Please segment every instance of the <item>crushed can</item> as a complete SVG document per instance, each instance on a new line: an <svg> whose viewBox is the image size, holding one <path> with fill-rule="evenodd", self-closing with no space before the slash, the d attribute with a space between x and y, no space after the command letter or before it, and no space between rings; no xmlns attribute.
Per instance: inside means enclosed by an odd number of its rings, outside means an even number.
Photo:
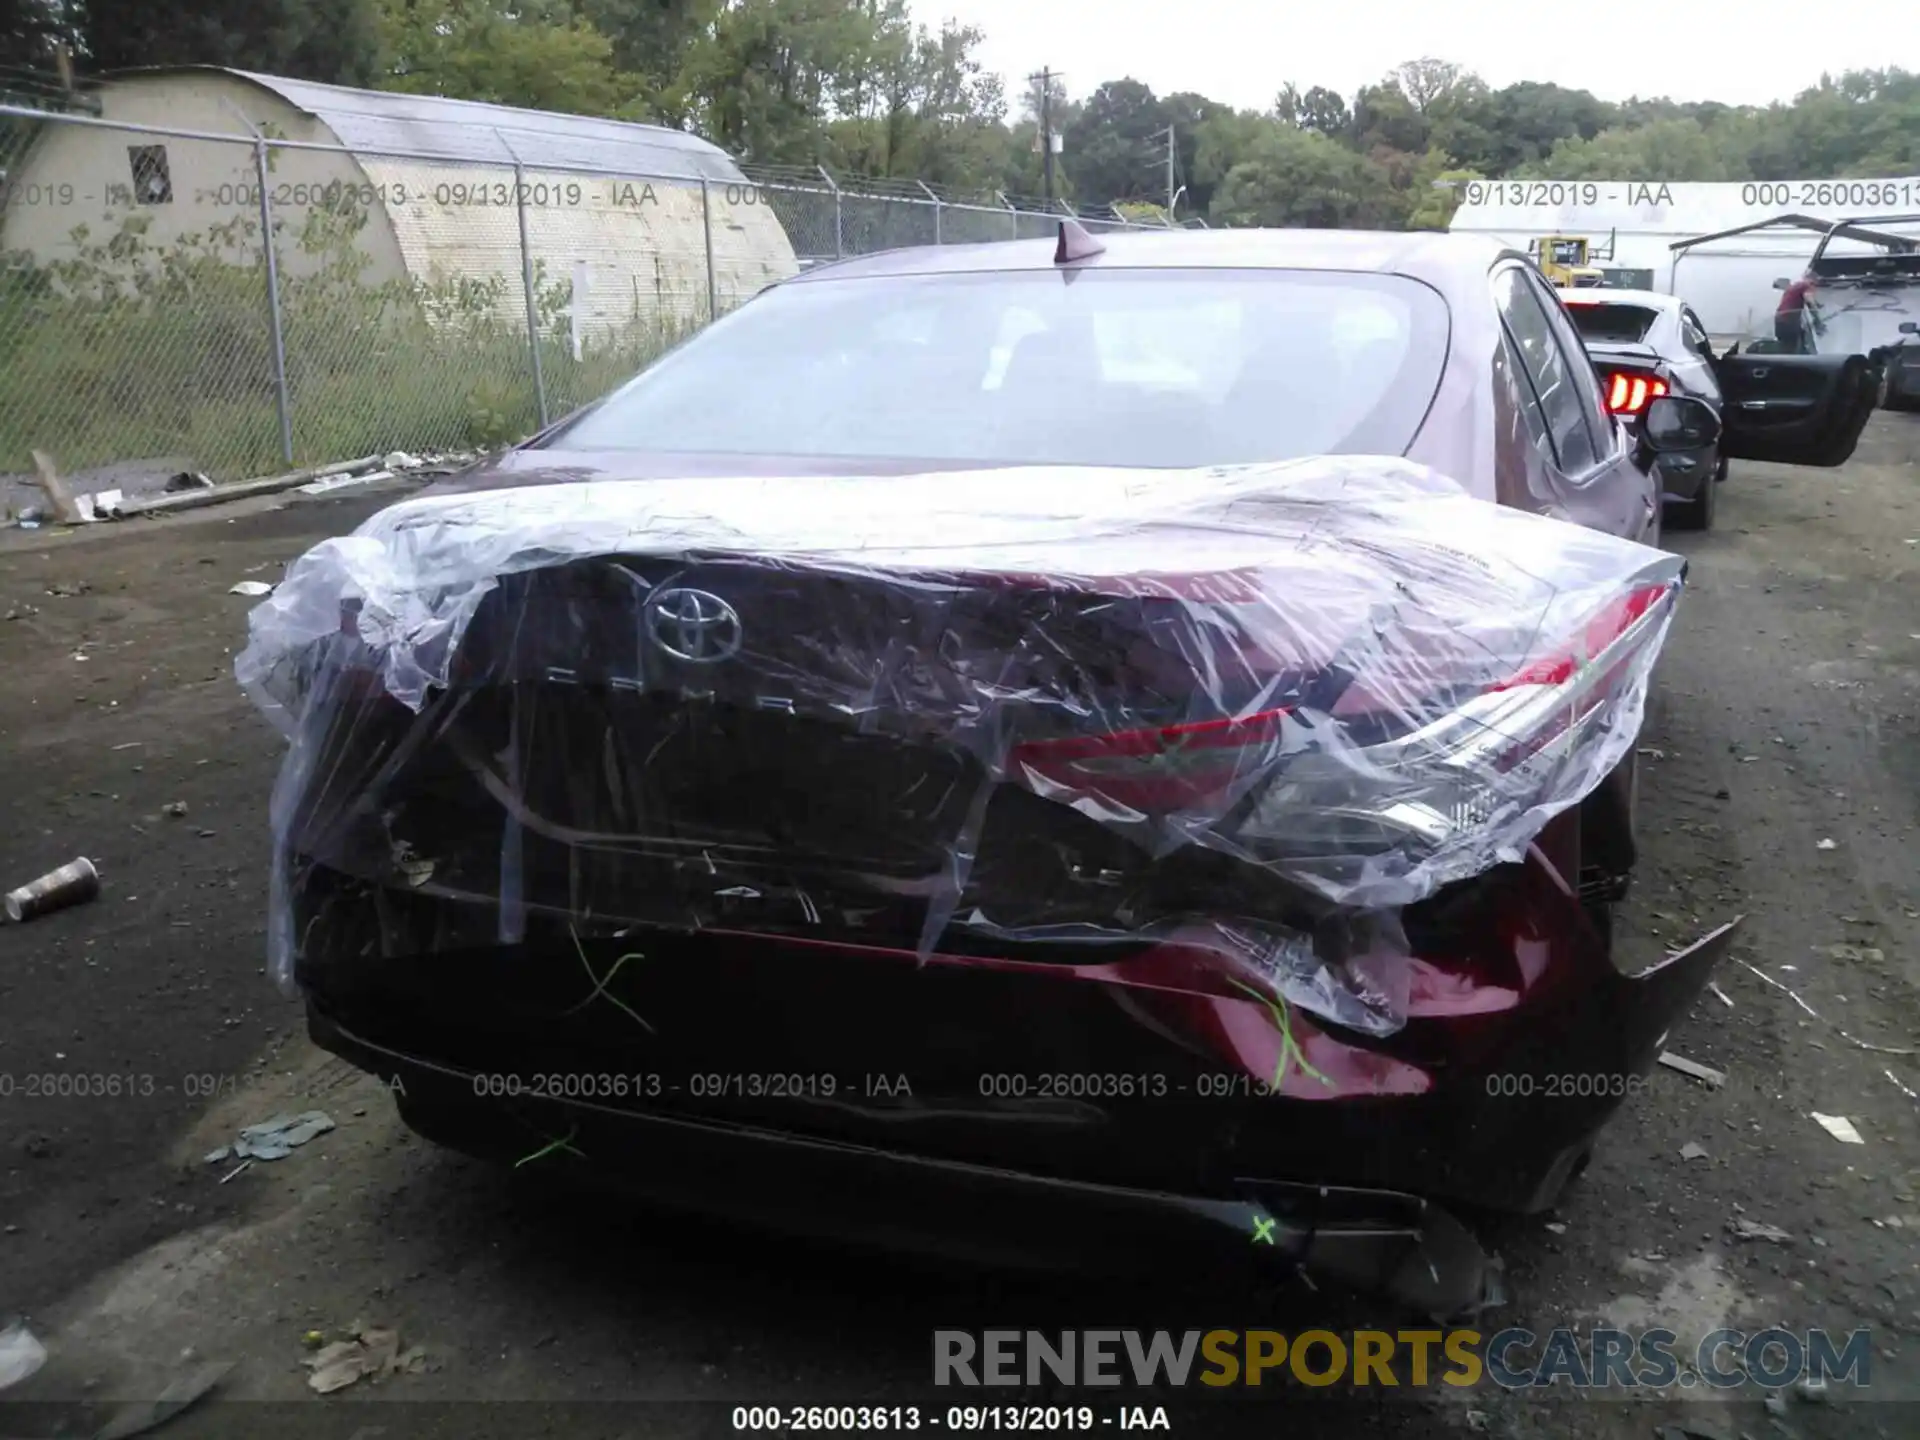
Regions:
<svg viewBox="0 0 1920 1440"><path fill-rule="evenodd" d="M8 920L18 923L64 908L93 900L99 894L100 884L98 872L88 858L80 857L5 895L4 908Z"/></svg>

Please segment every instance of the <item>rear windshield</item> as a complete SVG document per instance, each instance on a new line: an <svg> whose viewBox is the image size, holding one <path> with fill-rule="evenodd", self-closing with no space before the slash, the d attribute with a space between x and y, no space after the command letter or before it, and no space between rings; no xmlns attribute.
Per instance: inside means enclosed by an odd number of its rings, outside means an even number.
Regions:
<svg viewBox="0 0 1920 1440"><path fill-rule="evenodd" d="M1400 276L1340 272L1136 269L822 278L774 288L703 332L542 442L551 448L897 459L999 464L1042 463L1177 467L1293 458L1324 453L1404 453L1418 430L1446 363L1449 311L1437 291Z"/></svg>
<svg viewBox="0 0 1920 1440"><path fill-rule="evenodd" d="M1658 310L1630 304L1577 303L1566 306L1576 327L1585 339L1606 343L1636 343L1645 339L1659 316Z"/></svg>

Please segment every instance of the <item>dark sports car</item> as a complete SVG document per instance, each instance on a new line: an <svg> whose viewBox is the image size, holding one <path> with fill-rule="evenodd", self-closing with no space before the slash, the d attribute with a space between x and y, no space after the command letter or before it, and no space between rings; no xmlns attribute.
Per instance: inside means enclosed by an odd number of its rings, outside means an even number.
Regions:
<svg viewBox="0 0 1920 1440"><path fill-rule="evenodd" d="M317 1043L392 1081L404 1119L434 1141L732 1216L1014 1260L1291 1267L1448 1313L1480 1297L1485 1260L1454 1208L1549 1205L1726 945L1726 931L1638 976L1612 964L1608 916L1634 866L1632 754L1645 678L1675 603L1681 562L1658 551L1657 451L1712 442L1716 417L1686 399L1656 399L1633 435L1614 419L1566 310L1522 254L1470 236L1259 232L1092 237L1066 226L1057 241L909 250L822 267L758 296L586 411L305 556L257 612L239 675L292 741L275 799L275 972L304 995ZM1727 415L1724 453L1829 465L1845 460L1872 404L1863 365L1817 356L1732 362L1765 403Z"/></svg>

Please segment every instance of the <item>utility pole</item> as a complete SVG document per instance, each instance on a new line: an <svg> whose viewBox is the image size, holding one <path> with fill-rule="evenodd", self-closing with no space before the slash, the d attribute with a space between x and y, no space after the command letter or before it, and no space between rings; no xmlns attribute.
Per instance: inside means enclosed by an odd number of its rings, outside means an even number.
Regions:
<svg viewBox="0 0 1920 1440"><path fill-rule="evenodd" d="M1038 80L1040 84L1040 141L1043 158L1043 178L1045 202L1050 212L1054 206L1054 150L1051 120L1051 86L1057 76L1047 66L1036 76L1029 76L1029 81Z"/></svg>
<svg viewBox="0 0 1920 1440"><path fill-rule="evenodd" d="M1167 140L1165 161L1166 175L1167 215L1170 224L1176 199L1175 180L1175 162L1176 158L1175 139L1175 127L1171 122L1164 132Z"/></svg>

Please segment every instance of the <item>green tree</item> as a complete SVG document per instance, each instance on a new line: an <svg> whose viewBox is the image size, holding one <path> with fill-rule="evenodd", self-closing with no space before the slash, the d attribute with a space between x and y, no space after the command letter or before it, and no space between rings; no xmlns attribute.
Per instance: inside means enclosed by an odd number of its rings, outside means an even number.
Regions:
<svg viewBox="0 0 1920 1440"><path fill-rule="evenodd" d="M1618 127L1603 131L1592 139L1570 139L1557 144L1545 159L1520 168L1518 175L1571 180L1625 180L1724 181L1750 178L1745 156L1722 145L1714 134L1695 119L1664 119L1638 128Z"/></svg>
<svg viewBox="0 0 1920 1440"><path fill-rule="evenodd" d="M385 88L563 112L609 115L634 98L637 82L615 70L611 41L560 3L536 11L512 0L386 0L380 14L380 40L387 67Z"/></svg>
<svg viewBox="0 0 1920 1440"><path fill-rule="evenodd" d="M373 83L378 75L379 25L375 0L87 0L83 7L58 6L60 11L81 16L74 29L80 60L89 71L156 65L215 64L333 83L360 85Z"/></svg>
<svg viewBox="0 0 1920 1440"><path fill-rule="evenodd" d="M830 115L864 112L872 86L889 60L898 60L897 7L889 7L884 19L864 0L724 0L706 36L691 47L681 77L693 123L710 139L747 160L815 165L830 152L827 127Z"/></svg>
<svg viewBox="0 0 1920 1440"><path fill-rule="evenodd" d="M1456 63L1431 57L1402 62L1390 73L1389 80L1421 115L1429 115L1465 88L1479 84L1477 77Z"/></svg>
<svg viewBox="0 0 1920 1440"><path fill-rule="evenodd" d="M1614 122L1614 109L1587 92L1544 83L1524 82L1465 100L1436 125L1436 139L1460 160L1490 176L1505 176L1526 163L1544 158L1559 142L1577 138L1590 139Z"/></svg>
<svg viewBox="0 0 1920 1440"><path fill-rule="evenodd" d="M1461 200L1461 186L1468 182L1485 178L1473 170L1455 167L1445 152L1432 151L1422 158L1409 194L1410 208L1404 223L1406 229L1443 231L1447 229Z"/></svg>
<svg viewBox="0 0 1920 1440"><path fill-rule="evenodd" d="M1377 169L1347 148L1322 135L1269 121L1252 143L1248 153L1227 172L1215 193L1209 216L1217 223L1239 226L1310 227L1375 227L1395 223L1392 191Z"/></svg>
<svg viewBox="0 0 1920 1440"><path fill-rule="evenodd" d="M933 185L976 192L997 185L1007 146L1004 93L998 76L985 73L973 53L981 39L979 30L950 21L936 34L923 26L901 31L881 61L881 70L865 93L869 112L830 121L831 165L855 174L914 178Z"/></svg>
<svg viewBox="0 0 1920 1440"><path fill-rule="evenodd" d="M579 14L610 40L614 69L637 80L639 91L635 107L643 118L678 127L689 119L690 101L684 83L684 72L694 47L710 39L722 0L579 0Z"/></svg>
<svg viewBox="0 0 1920 1440"><path fill-rule="evenodd" d="M1361 89L1355 100L1352 115L1352 136L1355 147L1363 153L1382 147L1394 151L1417 154L1426 150L1432 125L1393 78L1379 84Z"/></svg>
<svg viewBox="0 0 1920 1440"><path fill-rule="evenodd" d="M1106 82L1094 90L1064 133L1064 147L1071 160L1077 192L1086 197L1106 201L1152 195L1164 202L1167 111L1148 86L1131 78Z"/></svg>
<svg viewBox="0 0 1920 1440"><path fill-rule="evenodd" d="M1303 129L1315 131L1332 139L1346 138L1352 128L1352 115L1344 99L1336 92L1322 86L1312 86L1300 98L1295 122Z"/></svg>

